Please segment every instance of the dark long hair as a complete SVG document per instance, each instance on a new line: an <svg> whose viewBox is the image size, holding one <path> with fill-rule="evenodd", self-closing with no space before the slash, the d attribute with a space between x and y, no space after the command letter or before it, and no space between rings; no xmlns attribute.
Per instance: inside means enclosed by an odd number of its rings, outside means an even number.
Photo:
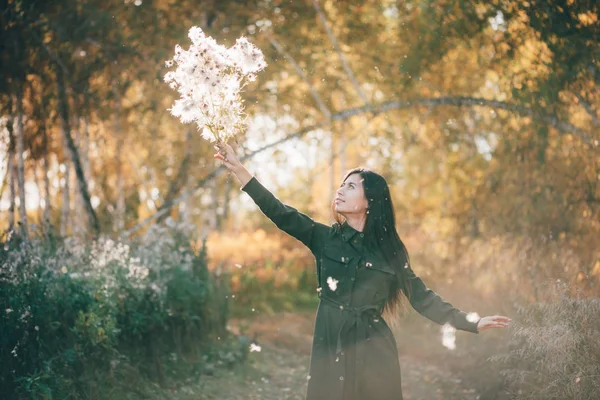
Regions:
<svg viewBox="0 0 600 400"><path fill-rule="evenodd" d="M402 302L402 293L409 299L411 295L405 265L410 266L410 260L407 249L397 233L395 221L395 214L388 184L384 178L379 174L366 168L360 167L349 170L346 174L343 181L353 174L361 175L365 195L368 202L368 211L365 226L363 230L364 235L364 245L369 249L380 252L396 272L397 279L393 285L384 310L389 312L392 317L396 317L398 308ZM343 222L343 216L335 211L335 202L331 206L333 218L340 226Z"/></svg>

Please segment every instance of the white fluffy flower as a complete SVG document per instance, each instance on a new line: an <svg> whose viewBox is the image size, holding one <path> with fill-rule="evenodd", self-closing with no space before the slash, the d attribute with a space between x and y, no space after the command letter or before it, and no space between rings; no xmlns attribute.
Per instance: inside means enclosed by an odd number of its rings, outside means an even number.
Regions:
<svg viewBox="0 0 600 400"><path fill-rule="evenodd" d="M245 75L256 73L263 69L266 65L261 51L251 44L245 37L237 38L236 44L231 48L230 57L236 67Z"/></svg>
<svg viewBox="0 0 600 400"><path fill-rule="evenodd" d="M176 63L178 68L166 73L164 80L180 93L181 97L175 101L169 111L184 123L196 122L203 137L210 141L225 141L242 129L246 122L244 116L240 92L247 82L255 80L255 74L265 68L266 64L262 52L248 41L245 37L238 38L234 46L229 49L217 43L213 38L209 37L198 27L192 27L188 34L192 44L187 51L176 45L174 58L165 63L169 67Z"/></svg>
<svg viewBox="0 0 600 400"><path fill-rule="evenodd" d="M254 343L251 343L250 346L250 352L256 351L259 352L261 351L261 346L258 345Z"/></svg>
<svg viewBox="0 0 600 400"><path fill-rule="evenodd" d="M330 276L327 279L327 283L331 291L335 291L337 288L337 286L338 280L335 279Z"/></svg>
<svg viewBox="0 0 600 400"><path fill-rule="evenodd" d="M466 319L470 322L474 323L479 321L480 317L477 312L471 312L467 314Z"/></svg>
<svg viewBox="0 0 600 400"><path fill-rule="evenodd" d="M447 323L442 326L441 331L442 329L442 345L451 350L454 350L456 347L455 340L455 336L456 328L451 325Z"/></svg>

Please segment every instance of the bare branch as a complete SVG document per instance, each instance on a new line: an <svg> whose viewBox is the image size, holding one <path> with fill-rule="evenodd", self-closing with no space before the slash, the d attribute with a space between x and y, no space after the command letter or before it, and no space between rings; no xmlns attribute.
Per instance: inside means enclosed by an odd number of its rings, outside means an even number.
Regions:
<svg viewBox="0 0 600 400"><path fill-rule="evenodd" d="M335 50L336 51L345 71L353 85L354 88L366 106L369 102L366 96L360 86L348 64L346 60L335 36L327 21L326 17L319 4L319 0L313 0L314 7L317 12L324 27Z"/></svg>
<svg viewBox="0 0 600 400"><path fill-rule="evenodd" d="M591 143L592 138L588 133L568 122L559 120L556 116L548 114L544 114L525 106L494 100L459 96L455 97L425 98L410 100L394 100L378 104L373 104L341 111L332 115L332 120L343 120L353 116L370 112L377 113L420 106L438 107L446 105L459 107L464 106L480 106L506 110L522 116L528 116L538 118L565 134L573 133L577 134L588 143Z"/></svg>
<svg viewBox="0 0 600 400"><path fill-rule="evenodd" d="M28 28L28 30L43 47L50 57L63 71L66 76L67 82L68 80L67 76L70 76L70 72L66 66L62 61L42 40L34 31Z"/></svg>
<svg viewBox="0 0 600 400"><path fill-rule="evenodd" d="M481 106L507 110L519 115L537 117L541 119L565 134L577 133L590 144L592 138L585 132L568 122L558 120L555 116L538 113L528 107L492 100L463 97L443 97L441 98L428 98L405 101L392 101L344 110L331 115L331 120L345 120L358 115L373 113L373 117L377 114L388 111L421 106L433 107L446 105L455 106ZM139 229L145 226L168 211L173 206L193 194L211 180L219 176L226 171L226 167L220 166L199 180L194 187L183 192L162 209L121 234L121 237L127 237ZM328 125L330 121L327 121L309 126L249 153L240 158L241 163L270 148L295 138L299 138L310 132Z"/></svg>
<svg viewBox="0 0 600 400"><path fill-rule="evenodd" d="M320 110L323 114L328 120L331 118L331 113L322 100L304 73L302 69L296 61L279 43L276 39L272 37L269 32L264 31L266 36L275 49L287 59L294 67L297 73L308 86L311 94L313 98L317 104Z"/></svg>

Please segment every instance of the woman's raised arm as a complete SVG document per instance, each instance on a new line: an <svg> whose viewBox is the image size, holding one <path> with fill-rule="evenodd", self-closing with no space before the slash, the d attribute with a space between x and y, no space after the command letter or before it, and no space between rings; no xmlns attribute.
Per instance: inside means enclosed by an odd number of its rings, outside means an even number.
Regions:
<svg viewBox="0 0 600 400"><path fill-rule="evenodd" d="M223 161L223 165L233 172L242 185L240 189L246 192L254 201L265 215L280 229L294 237L308 247L315 256L319 254L325 239L330 229L327 225L317 222L308 216L300 212L296 209L283 203L259 182L256 177L252 176L238 160L233 149L226 143L215 156Z"/></svg>

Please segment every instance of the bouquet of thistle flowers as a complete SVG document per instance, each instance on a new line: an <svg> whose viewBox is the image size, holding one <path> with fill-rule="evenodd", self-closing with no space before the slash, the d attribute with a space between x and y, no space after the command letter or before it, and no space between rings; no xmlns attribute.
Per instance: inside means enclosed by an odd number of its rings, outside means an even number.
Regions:
<svg viewBox="0 0 600 400"><path fill-rule="evenodd" d="M245 119L240 91L247 83L256 80L256 74L265 68L266 64L262 52L244 37L240 37L232 47L228 48L218 44L212 37L207 37L201 28L193 26L187 34L193 43L187 51L176 45L174 57L166 62L166 66L170 67L177 63L177 70L166 72L164 79L173 89L177 89L181 96L169 110L184 123L196 122L203 137L211 142L217 142L218 147L222 146L238 132L245 128Z"/></svg>

